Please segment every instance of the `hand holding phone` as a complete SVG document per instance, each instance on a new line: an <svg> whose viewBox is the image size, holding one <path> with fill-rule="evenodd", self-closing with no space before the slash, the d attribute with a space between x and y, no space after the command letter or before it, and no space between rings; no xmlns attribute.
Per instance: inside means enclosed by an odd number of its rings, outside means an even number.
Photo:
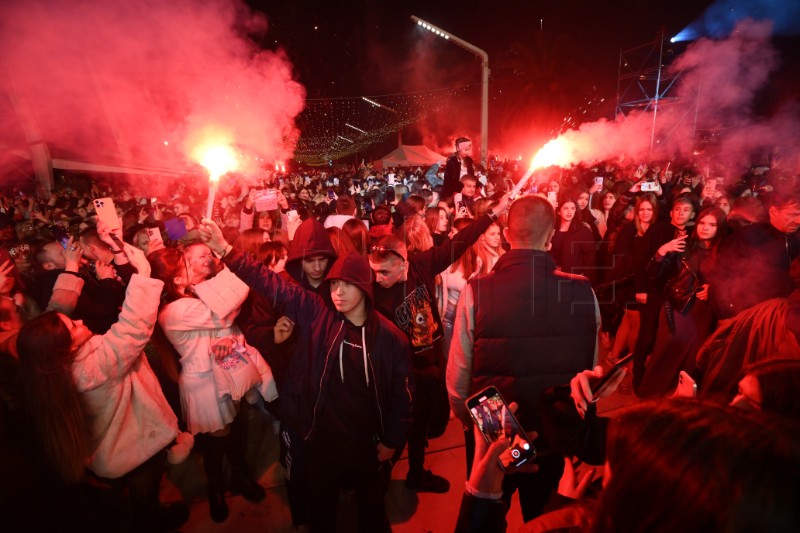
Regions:
<svg viewBox="0 0 800 533"><path fill-rule="evenodd" d="M98 198L93 201L99 222L100 221L106 224L109 229L113 231L113 230L121 228L122 226L117 215L115 206L112 198L108 197Z"/></svg>
<svg viewBox="0 0 800 533"><path fill-rule="evenodd" d="M518 469L531 460L536 456L536 451L511 410L505 402L497 389L493 387L488 387L468 399L466 405L486 444L490 446L501 438L504 444L502 451L497 449L498 457L498 462L503 472L512 472Z"/></svg>
<svg viewBox="0 0 800 533"><path fill-rule="evenodd" d="M594 403L600 398L609 395L614 392L625 375L625 367L632 358L633 354L629 354L617 362L612 368L604 372L602 367L598 366L591 370L586 370L577 374L570 382L570 388L571 396L580 417L584 419L589 404Z"/></svg>

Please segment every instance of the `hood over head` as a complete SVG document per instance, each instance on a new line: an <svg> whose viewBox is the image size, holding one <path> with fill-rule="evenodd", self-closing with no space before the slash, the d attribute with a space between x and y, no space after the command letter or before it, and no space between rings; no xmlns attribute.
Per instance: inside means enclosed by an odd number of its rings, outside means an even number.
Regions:
<svg viewBox="0 0 800 533"><path fill-rule="evenodd" d="M285 269L294 279L302 283L304 278L302 267L302 260L307 257L321 255L329 259L329 269L338 256L323 225L313 218L309 218L302 222L296 231L293 239L289 245L288 254Z"/></svg>
<svg viewBox="0 0 800 533"><path fill-rule="evenodd" d="M331 280L342 280L357 286L364 294L367 300L367 308L372 309L374 300L373 285L373 277L371 268L366 258L356 252L352 251L338 258L330 269L325 279L324 283L325 289L324 293L326 298L330 299L330 291L328 290Z"/></svg>

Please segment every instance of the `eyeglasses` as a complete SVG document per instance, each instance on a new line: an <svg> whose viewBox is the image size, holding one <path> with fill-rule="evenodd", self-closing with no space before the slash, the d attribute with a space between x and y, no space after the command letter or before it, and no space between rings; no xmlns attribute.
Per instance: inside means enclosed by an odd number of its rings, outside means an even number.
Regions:
<svg viewBox="0 0 800 533"><path fill-rule="evenodd" d="M398 251L394 249L385 247L380 245L373 245L370 249L370 255L376 255L379 260L387 259L388 255L392 254L404 261L407 259Z"/></svg>

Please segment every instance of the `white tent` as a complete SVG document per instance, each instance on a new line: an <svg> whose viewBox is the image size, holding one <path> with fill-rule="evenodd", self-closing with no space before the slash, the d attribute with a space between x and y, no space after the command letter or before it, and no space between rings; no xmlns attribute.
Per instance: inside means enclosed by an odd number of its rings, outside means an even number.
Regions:
<svg viewBox="0 0 800 533"><path fill-rule="evenodd" d="M400 146L382 158L375 162L379 168L419 166L429 166L439 161L445 160L447 158L429 149L423 145L400 145Z"/></svg>

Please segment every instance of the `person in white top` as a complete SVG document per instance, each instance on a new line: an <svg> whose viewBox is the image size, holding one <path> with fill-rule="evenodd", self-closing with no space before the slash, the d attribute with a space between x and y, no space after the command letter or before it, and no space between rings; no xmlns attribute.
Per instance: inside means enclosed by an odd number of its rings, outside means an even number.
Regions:
<svg viewBox="0 0 800 533"><path fill-rule="evenodd" d="M160 295L164 285L161 281L150 278L150 266L141 251L127 244L124 251L137 272L130 280L118 321L103 335L95 335L79 320L74 321L61 313L52 310L34 319L21 329L17 343L26 418L33 427L36 440L47 470L51 471L55 482L72 488L83 479L85 466L98 476L112 480L128 488L133 507L132 516L136 530L159 530L159 488L168 446L179 434L177 421L143 352L155 326Z"/></svg>
<svg viewBox="0 0 800 533"><path fill-rule="evenodd" d="M153 276L165 282L164 304L160 311L158 321L165 335L180 356L181 369L179 387L183 415L190 433L201 436L198 442L204 454L204 467L208 482L209 507L212 520L221 522L227 519L228 509L224 499L223 456L227 456L232 468L231 492L241 494L250 501L261 501L265 496L264 489L251 477L245 464L244 449L244 418L237 415L241 398L255 404L259 395L269 402L277 399L277 391L271 370L258 351L247 343L241 330L234 322L250 289L225 267L217 272L217 261L205 244L192 244L183 252L174 248L164 249L148 257L153 267Z"/></svg>

